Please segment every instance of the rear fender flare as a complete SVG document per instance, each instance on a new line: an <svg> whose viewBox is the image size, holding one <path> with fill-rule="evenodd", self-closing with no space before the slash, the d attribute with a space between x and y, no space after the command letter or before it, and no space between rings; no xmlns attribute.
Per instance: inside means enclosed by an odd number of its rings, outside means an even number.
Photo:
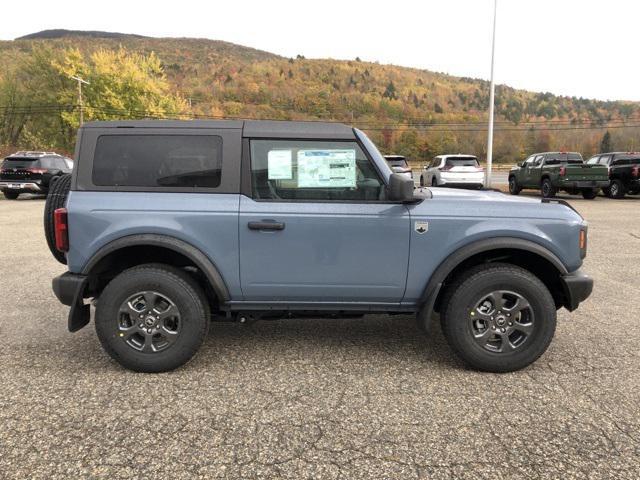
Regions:
<svg viewBox="0 0 640 480"><path fill-rule="evenodd" d="M217 296L220 303L226 303L230 298L229 292L223 278L216 266L201 250L184 241L168 235L152 234L137 234L119 238L101 247L90 259L83 268L81 274L90 275L94 267L109 254L128 247L137 246L154 246L167 248L183 255L191 260L205 275Z"/></svg>

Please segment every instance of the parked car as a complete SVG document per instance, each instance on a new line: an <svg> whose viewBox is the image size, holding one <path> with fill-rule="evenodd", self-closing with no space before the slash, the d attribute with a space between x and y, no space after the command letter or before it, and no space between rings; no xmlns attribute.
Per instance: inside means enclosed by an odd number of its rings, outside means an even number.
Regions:
<svg viewBox="0 0 640 480"><path fill-rule="evenodd" d="M22 193L39 193L46 194L52 181L65 174L71 173L73 166L73 160L53 152L19 151L5 158L0 167L0 189L7 199L16 199Z"/></svg>
<svg viewBox="0 0 640 480"><path fill-rule="evenodd" d="M524 161L511 169L508 176L509 186L509 192L513 195L518 195L522 189L540 189L543 198L552 198L561 190L573 195L580 194L586 199L594 199L601 188L609 187L608 173L606 167L590 164L585 164L580 153L574 152L546 152L531 155Z"/></svg>
<svg viewBox="0 0 640 480"><path fill-rule="evenodd" d="M429 164L424 166L420 179L420 185L437 187L441 186L452 187L481 188L484 183L484 170L480 166L476 156L470 155L457 154L455 155L442 155L435 157L433 161Z"/></svg>
<svg viewBox="0 0 640 480"><path fill-rule="evenodd" d="M72 176L66 175L55 183L45 206L45 231L55 257L67 265L68 271L53 280L53 292L62 303L71 306L67 328L75 332L90 322L90 304L95 305L95 329L104 349L126 368L147 372L169 371L189 361L206 338L211 318L252 319L309 315L343 317L370 313L415 314L421 328L428 331L433 311L439 312L444 333L453 350L468 364L478 369L503 372L524 368L543 354L554 336L557 308L575 310L591 293L593 281L580 270L587 249L587 223L566 203L513 198L494 191L464 191L449 189L414 189L413 180L392 171L373 143L361 131L342 124L307 122L239 121L123 121L85 123L77 135L79 156Z"/></svg>
<svg viewBox="0 0 640 480"><path fill-rule="evenodd" d="M627 194L640 194L640 154L633 152L610 152L596 155L590 158L586 163L590 165L599 165L606 166L609 173L610 185L602 189L605 195L612 198L622 198Z"/></svg>
<svg viewBox="0 0 640 480"><path fill-rule="evenodd" d="M385 155L384 157L394 173L403 174L409 178L413 179L413 174L412 170L407 161L405 157L401 155Z"/></svg>

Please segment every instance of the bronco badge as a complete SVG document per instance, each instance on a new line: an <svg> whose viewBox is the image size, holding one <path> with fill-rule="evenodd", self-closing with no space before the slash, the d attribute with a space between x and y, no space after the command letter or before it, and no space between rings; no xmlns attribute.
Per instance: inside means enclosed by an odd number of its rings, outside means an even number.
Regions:
<svg viewBox="0 0 640 480"><path fill-rule="evenodd" d="M428 222L424 222L416 221L414 227L415 231L419 234L423 234L427 232L428 230Z"/></svg>

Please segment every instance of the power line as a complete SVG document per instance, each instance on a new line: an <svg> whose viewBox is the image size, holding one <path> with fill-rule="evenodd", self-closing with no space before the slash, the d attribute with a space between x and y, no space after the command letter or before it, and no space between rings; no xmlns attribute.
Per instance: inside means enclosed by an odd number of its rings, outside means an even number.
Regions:
<svg viewBox="0 0 640 480"><path fill-rule="evenodd" d="M640 124L626 122L640 122L640 117L633 116L626 119L613 119L599 125L577 125L570 121L559 121L537 122L533 124L523 123L515 125L511 122L500 122L495 131L546 131L599 130L619 128L640 128ZM403 131L415 129L421 129L432 132L485 132L487 123L470 121L465 123L455 122L432 123L386 122L381 121L371 122L354 120L354 124L368 131ZM177 112L173 113L155 112L147 110L121 109L110 107L85 107L87 110L108 115L121 115L131 117L159 119L190 119L283 120L279 118L261 118L242 116L234 116L199 114L190 112ZM15 107L11 106L0 106L0 114L43 115L74 111L80 106L72 104L60 104L56 105L40 105ZM322 120L303 120L312 122ZM472 127L481 125L483 127Z"/></svg>

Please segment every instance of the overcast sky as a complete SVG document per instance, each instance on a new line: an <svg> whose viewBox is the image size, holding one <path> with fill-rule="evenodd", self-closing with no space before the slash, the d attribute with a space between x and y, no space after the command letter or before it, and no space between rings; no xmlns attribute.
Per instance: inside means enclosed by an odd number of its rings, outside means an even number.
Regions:
<svg viewBox="0 0 640 480"><path fill-rule="evenodd" d="M361 59L434 70L461 76L489 78L491 34L493 0L391 0L384 2L345 0L327 0L287 2L275 0L209 1L180 0L174 1L111 0L107 2L46 0L4 1L0 38L7 40L39 30L57 28L113 31L163 37L199 37L224 40L288 56L303 55L309 58ZM518 88L601 99L640 100L640 64L637 48L640 44L640 2L633 0L499 0L496 59L496 81Z"/></svg>

